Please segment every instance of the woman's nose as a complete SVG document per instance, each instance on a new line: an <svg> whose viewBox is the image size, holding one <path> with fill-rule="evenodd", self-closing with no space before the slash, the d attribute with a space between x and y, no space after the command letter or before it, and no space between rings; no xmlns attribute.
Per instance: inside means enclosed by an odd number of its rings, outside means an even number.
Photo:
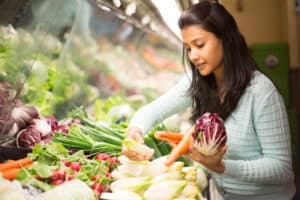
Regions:
<svg viewBox="0 0 300 200"><path fill-rule="evenodd" d="M193 49L191 49L190 53L190 57L189 55L191 61L196 60L199 58L199 52L197 50Z"/></svg>

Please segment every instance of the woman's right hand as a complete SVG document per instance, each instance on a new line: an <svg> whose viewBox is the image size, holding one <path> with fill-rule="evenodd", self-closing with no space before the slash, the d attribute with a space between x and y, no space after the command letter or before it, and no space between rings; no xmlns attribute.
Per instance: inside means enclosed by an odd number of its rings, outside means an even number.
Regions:
<svg viewBox="0 0 300 200"><path fill-rule="evenodd" d="M130 159L133 160L141 161L142 160L148 160L152 157L149 157L149 155L144 155L134 151L130 150L125 146L123 144L122 149L122 153ZM138 127L129 127L126 132L126 138L135 140L136 141L142 144L144 143L143 139L142 132Z"/></svg>

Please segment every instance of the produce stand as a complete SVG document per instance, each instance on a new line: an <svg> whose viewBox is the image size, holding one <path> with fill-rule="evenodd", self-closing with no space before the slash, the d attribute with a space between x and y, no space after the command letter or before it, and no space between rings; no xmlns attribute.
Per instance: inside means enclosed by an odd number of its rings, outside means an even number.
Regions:
<svg viewBox="0 0 300 200"><path fill-rule="evenodd" d="M133 175L145 186L143 190L137 190L127 195L145 195L150 199L157 198L151 196L157 189L152 181L166 178L176 187L180 185L177 196L184 195L197 199L209 199L206 172L203 168L195 168L188 159L181 157L175 164L168 168L157 168L155 164L160 163L171 153L171 146L165 141L158 140L153 134L157 131L185 132L190 126L188 110L171 117L155 126L144 138L145 144L141 147L134 143L134 148L152 152L153 160L140 163L125 159L122 155L122 145L133 143L125 139L125 131L134 112L163 93L184 75L185 71L179 56L181 52L181 43L160 18L151 3L130 4L130 1L80 0L46 0L38 1L23 0L21 1L6 1L0 6L9 14L1 18L0 33L0 188L7 188L0 191L0 199L8 200L12 198L30 200L35 198L46 199L74 199L72 195L86 199L101 199L102 192L108 195L117 195L114 190L123 187L122 179L131 177L126 172L137 172ZM197 176L200 172L202 174L201 189L197 184ZM131 6L136 7L136 13L128 14ZM169 175L178 175L175 182ZM129 183L135 184L135 180Z"/></svg>

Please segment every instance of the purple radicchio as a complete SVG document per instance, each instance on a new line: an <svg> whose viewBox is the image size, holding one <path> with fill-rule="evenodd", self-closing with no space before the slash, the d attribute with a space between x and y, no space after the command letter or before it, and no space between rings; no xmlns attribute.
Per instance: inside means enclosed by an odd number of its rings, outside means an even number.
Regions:
<svg viewBox="0 0 300 200"><path fill-rule="evenodd" d="M41 133L37 130L33 128L27 128L25 129L24 129L18 133L16 140L17 147L29 148L33 148L33 146L42 142L42 137Z"/></svg>
<svg viewBox="0 0 300 200"><path fill-rule="evenodd" d="M227 138L225 129L223 121L216 113L208 113L203 114L201 117L196 120L195 129L193 133L192 134L194 141L194 145L197 150L201 153L205 155L210 156L214 155L218 153L221 147L225 145Z"/></svg>

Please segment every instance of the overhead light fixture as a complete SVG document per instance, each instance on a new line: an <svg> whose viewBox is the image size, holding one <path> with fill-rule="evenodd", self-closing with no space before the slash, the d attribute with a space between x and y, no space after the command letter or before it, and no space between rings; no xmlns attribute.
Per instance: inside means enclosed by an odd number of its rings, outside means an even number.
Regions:
<svg viewBox="0 0 300 200"><path fill-rule="evenodd" d="M123 20L127 19L126 18L126 16L118 13L116 13L116 16Z"/></svg>
<svg viewBox="0 0 300 200"><path fill-rule="evenodd" d="M155 32L156 31L158 31L158 27L156 23L155 22L151 22L150 24L150 28Z"/></svg>
<svg viewBox="0 0 300 200"><path fill-rule="evenodd" d="M155 6L158 10L161 15L163 20L167 25L176 35L179 39L181 36L180 30L177 23L177 22L181 14L181 12L175 0L151 0Z"/></svg>
<svg viewBox="0 0 300 200"><path fill-rule="evenodd" d="M132 3L128 4L125 11L126 15L130 16L134 14L136 11L136 3L134 2L130 2Z"/></svg>
<svg viewBox="0 0 300 200"><path fill-rule="evenodd" d="M121 1L119 0L113 0L113 4L117 7L119 8L121 5Z"/></svg>
<svg viewBox="0 0 300 200"><path fill-rule="evenodd" d="M99 4L98 3L99 8L108 12L111 10L109 7Z"/></svg>
<svg viewBox="0 0 300 200"><path fill-rule="evenodd" d="M151 20L149 16L150 15L146 15L142 18L141 22L143 25L147 25L150 21Z"/></svg>

